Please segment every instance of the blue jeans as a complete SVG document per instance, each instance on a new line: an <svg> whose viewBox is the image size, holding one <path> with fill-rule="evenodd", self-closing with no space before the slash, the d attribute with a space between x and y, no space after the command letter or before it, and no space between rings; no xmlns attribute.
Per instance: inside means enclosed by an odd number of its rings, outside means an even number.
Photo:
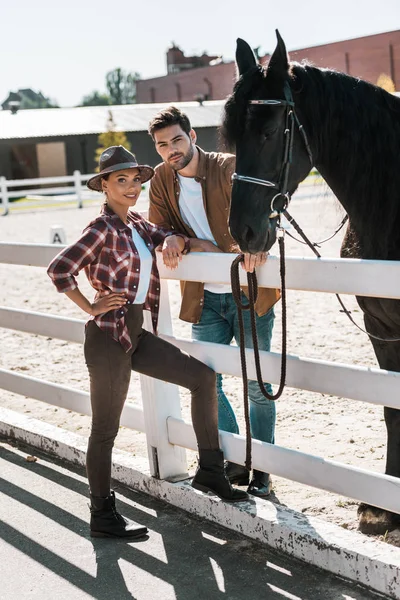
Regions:
<svg viewBox="0 0 400 600"><path fill-rule="evenodd" d="M205 290L203 311L199 323L192 325L192 339L199 341L205 341L229 345L234 337L239 346L239 326L237 308L231 293L217 294ZM274 444L276 413L275 402L264 397L259 388L257 381L249 381L249 394L250 422L252 438ZM222 388L222 375L218 373L217 378L218 410L218 417L219 429L234 433L239 433L239 429L234 412ZM261 317L256 316L256 325L260 350L270 351L272 333L275 315L272 307L269 312ZM250 311L244 311L245 347L253 348L251 329ZM267 392L272 393L271 385L266 383ZM247 304L247 300L242 292L243 301Z"/></svg>

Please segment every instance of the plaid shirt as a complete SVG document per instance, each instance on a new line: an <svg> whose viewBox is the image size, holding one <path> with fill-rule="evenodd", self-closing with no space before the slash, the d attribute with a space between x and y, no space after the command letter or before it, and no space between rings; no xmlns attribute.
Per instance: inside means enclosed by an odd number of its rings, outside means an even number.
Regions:
<svg viewBox="0 0 400 600"><path fill-rule="evenodd" d="M80 270L84 269L91 285L97 292L95 300L109 292L123 293L130 304L134 303L140 279L140 258L132 237L131 230L106 204L102 209L101 214L86 227L80 239L60 252L50 263L47 272L59 292L65 293L78 287L75 278ZM132 224L145 242L153 257L149 287L144 308L151 311L153 330L157 333L160 291L160 281L156 262L155 249L169 235L176 235L176 233L157 227L134 212L128 212L127 221ZM120 342L126 353L133 347L125 319L127 309L125 305L120 309L112 310L92 318L101 329L109 333L115 340Z"/></svg>

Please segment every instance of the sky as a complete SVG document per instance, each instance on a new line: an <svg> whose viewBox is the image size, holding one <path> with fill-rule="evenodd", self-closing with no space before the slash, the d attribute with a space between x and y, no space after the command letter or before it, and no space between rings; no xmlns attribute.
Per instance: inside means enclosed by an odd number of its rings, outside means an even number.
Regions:
<svg viewBox="0 0 400 600"><path fill-rule="evenodd" d="M0 11L1 35L0 86L0 102L4 101L10 91L29 87L56 101L61 106L76 106L83 97L95 90L105 93L105 74L116 67L133 72L139 72L143 79L166 74L166 51L173 41L188 55L207 53L211 55L222 55L225 60L234 59L237 36L245 39L253 48L259 46L262 53L273 51L276 42L275 29L279 29L289 51L306 47L399 29L400 25L400 0L273 0L203 0L184 2L180 0L116 0L72 0L55 2L48 0L16 0L12 2L3 2Z"/></svg>

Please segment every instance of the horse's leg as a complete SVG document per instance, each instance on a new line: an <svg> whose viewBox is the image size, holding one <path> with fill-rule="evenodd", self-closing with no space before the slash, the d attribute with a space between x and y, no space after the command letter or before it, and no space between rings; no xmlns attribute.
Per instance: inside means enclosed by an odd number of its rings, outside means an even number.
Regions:
<svg viewBox="0 0 400 600"><path fill-rule="evenodd" d="M365 325L368 332L383 338L395 337L397 332L397 337L400 329L394 322L400 317L391 311L394 307L398 309L398 303L379 299L363 298L357 298L361 307L365 312L364 317ZM400 410L384 406L384 414L387 431L387 456L385 474L400 478ZM400 515L361 503L358 510L359 520L359 528L362 532L379 535L394 529L400 525ZM394 342L385 343L371 338L372 343L380 368L393 371L400 371L400 343Z"/></svg>
<svg viewBox="0 0 400 600"><path fill-rule="evenodd" d="M400 478L400 410L387 407L384 408L384 413L388 436L387 445L387 456L386 469L385 473Z"/></svg>

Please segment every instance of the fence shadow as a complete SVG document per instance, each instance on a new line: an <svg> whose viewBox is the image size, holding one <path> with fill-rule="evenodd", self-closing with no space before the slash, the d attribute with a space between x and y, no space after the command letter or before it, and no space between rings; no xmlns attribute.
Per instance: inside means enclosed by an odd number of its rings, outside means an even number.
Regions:
<svg viewBox="0 0 400 600"><path fill-rule="evenodd" d="M133 599L187 600L200 599L258 600L262 598L279 599L286 598L306 600L337 600L352 588L350 596L356 600L372 598L367 590L354 591L354 584L348 584L316 569L305 565L231 531L204 521L153 498L121 487L117 491L119 507L126 516L149 527L149 537L133 542L119 540L89 539L87 497L88 489L83 470L43 457L36 463L28 463L23 455L11 447L2 445L0 449L0 462L1 466L0 491L3 495L4 516L0 522L0 538L13 548L24 554L17 564L10 562L9 569L16 582L24 560L28 558L48 574L41 581L42 588L35 597L46 600L45 580L56 576L60 580L59 597L69 597L63 590L72 586L98 600ZM19 511L7 510L8 506L17 506Z"/></svg>

